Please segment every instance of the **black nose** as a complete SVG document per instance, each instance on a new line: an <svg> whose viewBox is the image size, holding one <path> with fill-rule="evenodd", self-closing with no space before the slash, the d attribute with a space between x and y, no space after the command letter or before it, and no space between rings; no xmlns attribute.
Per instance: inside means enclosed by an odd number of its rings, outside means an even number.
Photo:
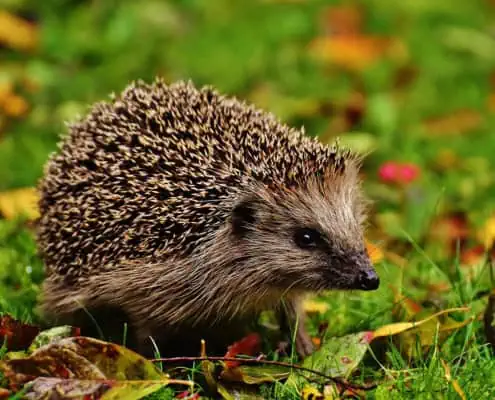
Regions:
<svg viewBox="0 0 495 400"><path fill-rule="evenodd" d="M379 286L380 282L379 278L374 270L370 269L360 272L360 273L357 279L357 285L359 289L364 290L376 290Z"/></svg>

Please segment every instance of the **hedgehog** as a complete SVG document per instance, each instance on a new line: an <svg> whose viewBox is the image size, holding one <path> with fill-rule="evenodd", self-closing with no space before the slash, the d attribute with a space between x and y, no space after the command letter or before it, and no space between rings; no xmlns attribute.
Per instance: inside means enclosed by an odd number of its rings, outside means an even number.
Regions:
<svg viewBox="0 0 495 400"><path fill-rule="evenodd" d="M159 77L152 82L134 81L120 94L92 106L87 116L68 125L68 134L62 139L57 152L50 156L38 187L40 216L37 225L37 243L47 272L42 291L41 311L51 320L93 326L102 335L103 326L113 327L126 322L132 335L130 347L147 355L157 346L168 355L181 355L198 352L200 339L205 339L208 350L221 353L231 343L246 334L263 311L273 311L279 318L281 331L285 332L302 357L312 353L313 345L304 326L305 316L301 304L306 295L328 290L376 290L379 285L379 278L367 254L363 235L368 203L361 188L360 172L362 157L336 143L327 145L297 129L289 127L270 114L249 103L221 94L211 86L197 87L190 81L167 84Z"/></svg>

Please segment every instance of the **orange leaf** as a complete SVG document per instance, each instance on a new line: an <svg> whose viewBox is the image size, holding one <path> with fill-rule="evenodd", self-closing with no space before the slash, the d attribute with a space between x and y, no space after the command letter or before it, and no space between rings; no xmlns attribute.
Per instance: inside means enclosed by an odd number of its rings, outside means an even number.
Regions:
<svg viewBox="0 0 495 400"><path fill-rule="evenodd" d="M385 55L390 45L390 40L385 38L360 35L347 35L343 36L316 38L310 45L310 50L317 58L343 68L355 71L362 70L370 66Z"/></svg>
<svg viewBox="0 0 495 400"><path fill-rule="evenodd" d="M0 10L0 42L12 48L22 50L30 50L34 49L38 41L38 32L36 26L8 12Z"/></svg>
<svg viewBox="0 0 495 400"><path fill-rule="evenodd" d="M382 250L378 247L371 243L367 241L365 241L367 251L372 263L377 263L383 260L384 258L384 254Z"/></svg>

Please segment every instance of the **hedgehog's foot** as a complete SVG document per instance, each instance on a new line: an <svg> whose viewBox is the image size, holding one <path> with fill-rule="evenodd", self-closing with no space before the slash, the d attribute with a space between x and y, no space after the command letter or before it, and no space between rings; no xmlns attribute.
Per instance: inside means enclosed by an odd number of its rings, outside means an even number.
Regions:
<svg viewBox="0 0 495 400"><path fill-rule="evenodd" d="M296 350L301 357L304 358L310 355L314 350L314 346L310 336L307 332L304 326L299 325L297 331L295 341Z"/></svg>
<svg viewBox="0 0 495 400"><path fill-rule="evenodd" d="M289 335L291 341L293 337L292 331L296 328L294 345L296 346L296 350L299 355L304 358L311 354L314 350L314 346L310 337L306 330L305 325L306 316L305 312L300 309L300 301L297 299L293 299L283 304L282 309L280 325L283 332Z"/></svg>

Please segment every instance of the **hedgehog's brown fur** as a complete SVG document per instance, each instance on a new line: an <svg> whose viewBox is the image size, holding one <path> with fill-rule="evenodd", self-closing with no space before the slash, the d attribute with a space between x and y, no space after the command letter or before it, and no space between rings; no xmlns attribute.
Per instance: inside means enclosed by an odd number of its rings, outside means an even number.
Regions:
<svg viewBox="0 0 495 400"><path fill-rule="evenodd" d="M67 317L82 309L115 308L123 311L137 331L138 347L148 335L165 336L170 345L173 336L184 339L191 333L217 340L222 345L236 337L240 322L264 309L277 309L282 297L287 301L290 317L297 317L300 296L307 291L360 288L360 275L373 273L364 249L361 226L365 213L358 180L359 158L335 145L328 147L296 130L281 124L272 116L231 98L221 96L210 88L197 89L190 83L178 83L168 86L159 79L151 85L140 83L130 86L110 103L98 103L83 121L71 125L59 152L48 162L40 188L41 195L38 234L39 248L46 265L47 277L44 288L43 310L52 316ZM306 226L322 232L322 242L312 250L299 249L294 242L294 232ZM305 355L311 348L302 330L297 348ZM236 331L236 335L219 335L228 331Z"/></svg>

